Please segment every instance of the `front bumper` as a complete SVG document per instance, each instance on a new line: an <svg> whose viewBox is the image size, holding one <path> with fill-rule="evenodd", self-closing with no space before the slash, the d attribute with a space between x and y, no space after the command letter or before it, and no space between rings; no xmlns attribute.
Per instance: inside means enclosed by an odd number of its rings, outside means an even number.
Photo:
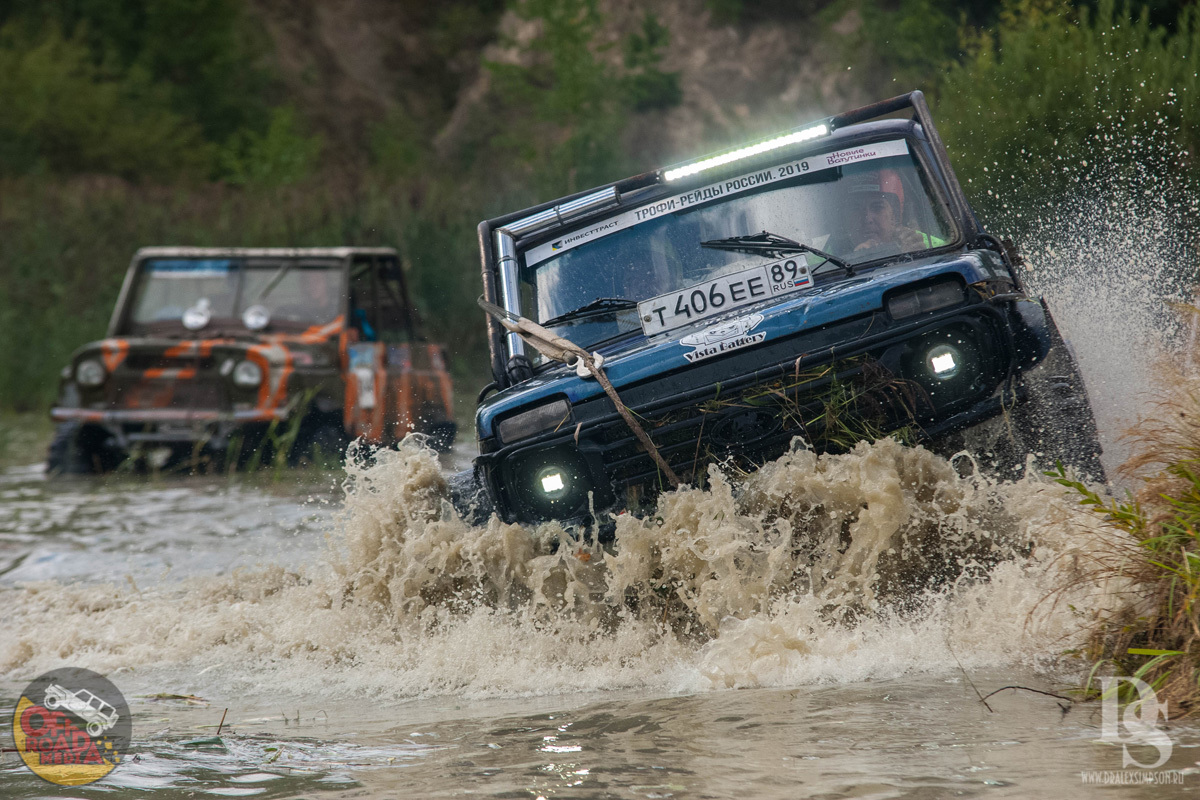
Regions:
<svg viewBox="0 0 1200 800"><path fill-rule="evenodd" d="M197 409L172 409L100 410L76 408L55 407L51 411L51 419L57 423L75 421L103 428L113 437L116 447L127 448L134 443L206 443L212 446L221 447L235 429L247 426L287 420L292 412L290 408L263 410L226 411Z"/></svg>

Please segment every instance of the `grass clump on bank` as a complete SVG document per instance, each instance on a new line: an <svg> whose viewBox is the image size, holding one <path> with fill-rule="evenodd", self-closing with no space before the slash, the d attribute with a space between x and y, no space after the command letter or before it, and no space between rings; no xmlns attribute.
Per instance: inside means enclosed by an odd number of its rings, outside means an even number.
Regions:
<svg viewBox="0 0 1200 800"><path fill-rule="evenodd" d="M1080 494L1080 502L1101 514L1107 523L1128 535L1114 545L1117 550L1094 577L1123 579L1129 589L1122 610L1100 622L1092 637L1090 655L1097 660L1088 684L1098 672L1111 668L1119 675L1139 678L1149 684L1169 706L1171 719L1200 712L1200 375L1172 370L1166 377L1167 389L1153 407L1153 415L1141 419L1128 433L1136 449L1121 470L1143 482L1140 492L1128 494L1126 501L1108 500L1065 473L1061 466L1049 476Z"/></svg>

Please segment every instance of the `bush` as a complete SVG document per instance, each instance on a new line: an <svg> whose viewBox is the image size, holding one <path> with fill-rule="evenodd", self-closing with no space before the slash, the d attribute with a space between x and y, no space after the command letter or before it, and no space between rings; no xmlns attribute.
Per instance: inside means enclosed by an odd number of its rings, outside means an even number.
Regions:
<svg viewBox="0 0 1200 800"><path fill-rule="evenodd" d="M1183 9L1172 32L1150 24L1148 11L1118 10L1112 0L1100 0L1094 11L1051 0L1007 0L997 29L968 35L968 58L951 68L937 90L937 118L961 179L982 213L1012 220L1020 210L1035 211L1070 193L1085 193L1123 173L1144 187L1167 192L1173 178L1198 178L1196 156L1200 147L1200 82L1195 65L1200 57L1200 11L1194 4Z"/></svg>
<svg viewBox="0 0 1200 800"><path fill-rule="evenodd" d="M119 74L103 65L97 65L79 35L68 39L53 27L32 42L19 38L19 28L12 24L0 29L0 97L4 98L4 113L0 115L0 174L101 172L129 177L173 177L207 174L212 167L215 148L204 140L200 126L171 110L167 88L154 82L140 69Z"/></svg>

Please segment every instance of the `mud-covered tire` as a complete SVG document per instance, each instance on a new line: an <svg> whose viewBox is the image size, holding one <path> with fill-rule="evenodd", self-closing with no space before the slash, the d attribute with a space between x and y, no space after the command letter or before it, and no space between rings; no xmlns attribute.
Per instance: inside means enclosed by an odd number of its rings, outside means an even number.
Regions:
<svg viewBox="0 0 1200 800"><path fill-rule="evenodd" d="M482 524L494 513L495 507L491 497L474 469L468 469L450 476L448 485L451 503L463 519L470 524Z"/></svg>
<svg viewBox="0 0 1200 800"><path fill-rule="evenodd" d="M106 432L94 426L84 425L77 421L68 421L58 425L47 450L47 473L51 475L81 475L108 471L115 468L120 459L104 449L104 443L107 436Z"/></svg>
<svg viewBox="0 0 1200 800"><path fill-rule="evenodd" d="M1100 458L1102 449L1097 428L1086 390L1073 358L1057 332L1052 329L1054 344L1045 361L1025 376L1022 382L1026 400L1012 411L1013 426L1024 440L1023 451L1034 453L1041 467L1052 469L1057 461L1094 480L1105 482L1106 474Z"/></svg>
<svg viewBox="0 0 1200 800"><path fill-rule="evenodd" d="M349 441L341 425L333 422L309 422L305 421L292 451L291 464L305 466L327 462L331 459L336 459L339 464L344 460Z"/></svg>

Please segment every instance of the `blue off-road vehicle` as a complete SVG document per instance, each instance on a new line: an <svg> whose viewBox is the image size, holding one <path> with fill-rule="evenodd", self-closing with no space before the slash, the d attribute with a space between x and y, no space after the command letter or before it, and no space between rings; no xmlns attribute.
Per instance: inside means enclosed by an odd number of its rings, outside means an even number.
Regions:
<svg viewBox="0 0 1200 800"><path fill-rule="evenodd" d="M1076 367L1044 303L1023 293L1015 249L985 231L966 200L921 93L916 91L740 148L634 177L479 224L485 305L500 313L488 317L493 381L481 395L477 416L480 456L451 483L457 505L477 516L495 512L506 521L585 521L599 512L643 507L672 482L701 483L714 460L750 469L784 453L797 436L819 451L845 450L862 440L892 435L948 453L967 447L979 465L1006 477L1017 475L1032 452L1043 465L1060 460L1095 478L1103 478L1096 426ZM587 353L604 374L549 358L512 323L523 320Z"/></svg>

